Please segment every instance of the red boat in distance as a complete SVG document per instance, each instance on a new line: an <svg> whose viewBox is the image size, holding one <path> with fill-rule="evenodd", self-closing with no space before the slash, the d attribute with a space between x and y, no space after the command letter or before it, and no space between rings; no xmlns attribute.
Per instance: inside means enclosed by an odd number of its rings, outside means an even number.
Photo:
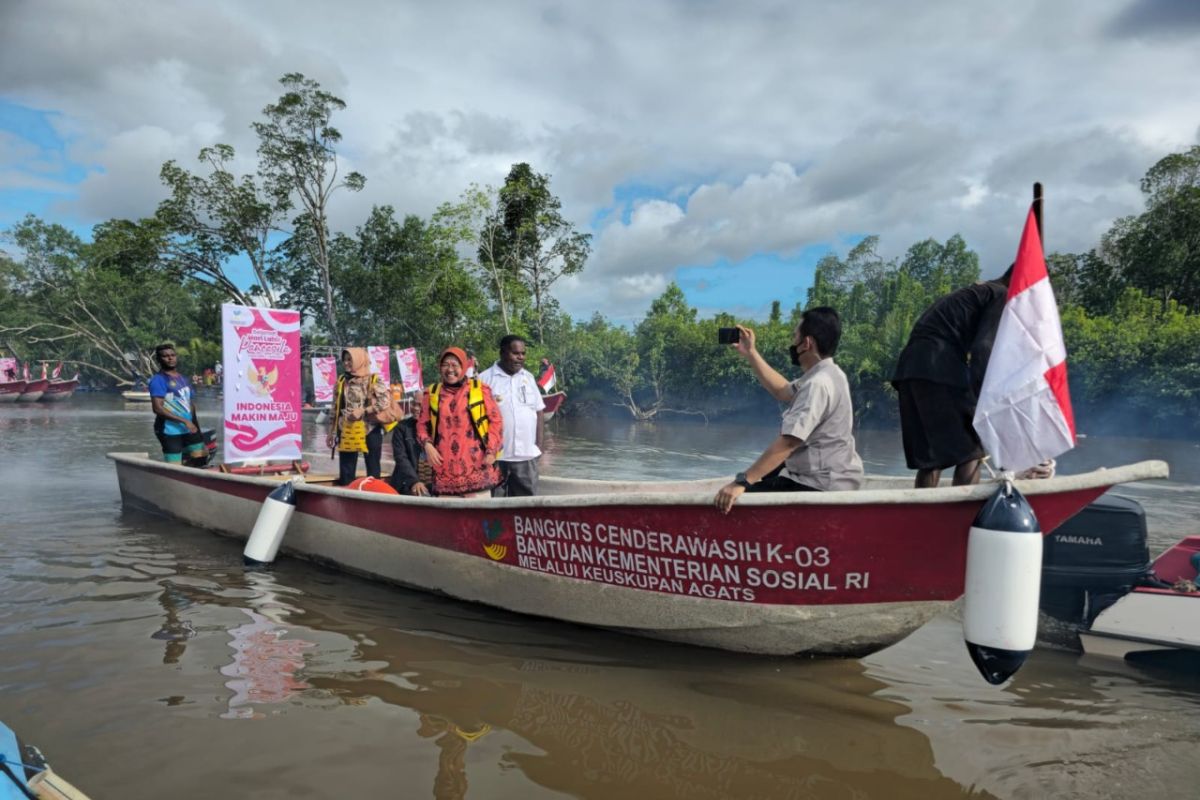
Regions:
<svg viewBox="0 0 1200 800"><path fill-rule="evenodd" d="M24 391L27 382L23 380L15 380L13 381L0 381L0 403L5 403L16 402Z"/></svg>
<svg viewBox="0 0 1200 800"><path fill-rule="evenodd" d="M50 384L50 380L46 378L27 382L18 398L18 402L31 402L39 400Z"/></svg>
<svg viewBox="0 0 1200 800"><path fill-rule="evenodd" d="M61 402L70 398L79 386L79 377L77 373L75 377L69 380L51 380L39 399L44 402Z"/></svg>
<svg viewBox="0 0 1200 800"><path fill-rule="evenodd" d="M543 399L545 403L544 415L544 419L548 420L552 418L557 410L561 407L566 398L566 393L561 391L544 395Z"/></svg>

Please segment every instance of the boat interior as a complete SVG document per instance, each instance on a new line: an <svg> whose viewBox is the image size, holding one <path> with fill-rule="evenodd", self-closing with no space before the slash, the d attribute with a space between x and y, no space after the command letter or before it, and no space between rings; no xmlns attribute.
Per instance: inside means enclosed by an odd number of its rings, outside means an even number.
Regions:
<svg viewBox="0 0 1200 800"><path fill-rule="evenodd" d="M539 496L683 494L715 492L731 480L732 476L682 481L604 480L542 476L539 485ZM212 470L283 482L300 477L306 485L334 487L338 471L336 459L325 453L308 452L300 459L288 462L271 462L233 466L222 464L208 467ZM1048 479L1018 481L1021 490L1028 495L1138 480L1168 477L1168 468L1164 462L1149 461L1076 475L1062 475ZM873 495L871 501L896 502L905 499L931 500L927 490L914 490L910 476L872 476L868 475L862 488L854 492L822 493L824 502L853 502L865 493ZM978 487L952 487L963 494L986 496L1003 478L984 478ZM764 495L755 496L755 503L775 504L779 499ZM385 476L392 474L393 462L384 459L381 472ZM950 490L949 476L945 476L941 488ZM364 477L360 463L359 477ZM792 498L803 501L812 498Z"/></svg>

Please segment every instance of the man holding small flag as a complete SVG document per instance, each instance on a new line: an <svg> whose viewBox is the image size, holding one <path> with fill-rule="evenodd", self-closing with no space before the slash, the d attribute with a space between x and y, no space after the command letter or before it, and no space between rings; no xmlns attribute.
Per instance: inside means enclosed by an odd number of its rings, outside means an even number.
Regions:
<svg viewBox="0 0 1200 800"><path fill-rule="evenodd" d="M1046 267L1037 220L1033 209L1029 211L973 421L978 437L997 465L1009 471L1027 470L1074 447L1075 428L1067 381L1066 351L1057 307Z"/></svg>

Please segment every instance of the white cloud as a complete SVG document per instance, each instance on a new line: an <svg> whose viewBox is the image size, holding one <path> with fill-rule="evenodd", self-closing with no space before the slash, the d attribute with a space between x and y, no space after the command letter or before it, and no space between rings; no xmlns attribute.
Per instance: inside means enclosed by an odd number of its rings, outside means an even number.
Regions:
<svg viewBox="0 0 1200 800"><path fill-rule="evenodd" d="M498 184L516 160L551 174L566 213L585 229L596 218L594 259L581 279L563 285L563 304L574 313L638 314L680 266L797 250L855 234L878 233L885 254L897 254L919 239L962 233L988 266L1011 260L1032 180L1047 183L1047 246L1064 251L1090 248L1114 218L1140 209L1136 180L1156 159L1196 142L1200 102L1200 28L1186 3L1175 0L1101 0L1086 4L1048 4L1027 0L985 7L949 1L920 4L786 2L771 0L738 4L684 2L391 4L344 0L331 13L283 2L44 0L4 5L0 13L0 98L53 111L75 158L90 171L65 212L100 217L150 214L162 193L157 169L169 157L191 166L200 147L219 141L233 144L249 166L256 146L249 125L279 93L278 78L287 71L303 71L349 103L336 122L343 135L343 167L367 174L367 190L335 199L333 224L351 230L374 204L391 203L399 213L426 214L473 182ZM618 188L630 205L613 205Z"/></svg>

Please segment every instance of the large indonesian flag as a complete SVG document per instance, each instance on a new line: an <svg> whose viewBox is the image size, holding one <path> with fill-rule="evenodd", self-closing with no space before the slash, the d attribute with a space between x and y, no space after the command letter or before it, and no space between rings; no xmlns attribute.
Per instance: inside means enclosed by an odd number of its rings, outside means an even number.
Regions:
<svg viewBox="0 0 1200 800"><path fill-rule="evenodd" d="M1026 222L1002 314L974 416L974 428L996 464L1008 470L1022 471L1073 448L1075 441L1075 428L1067 381L1066 351L1057 307L1048 276L1035 216L1031 209Z"/></svg>

